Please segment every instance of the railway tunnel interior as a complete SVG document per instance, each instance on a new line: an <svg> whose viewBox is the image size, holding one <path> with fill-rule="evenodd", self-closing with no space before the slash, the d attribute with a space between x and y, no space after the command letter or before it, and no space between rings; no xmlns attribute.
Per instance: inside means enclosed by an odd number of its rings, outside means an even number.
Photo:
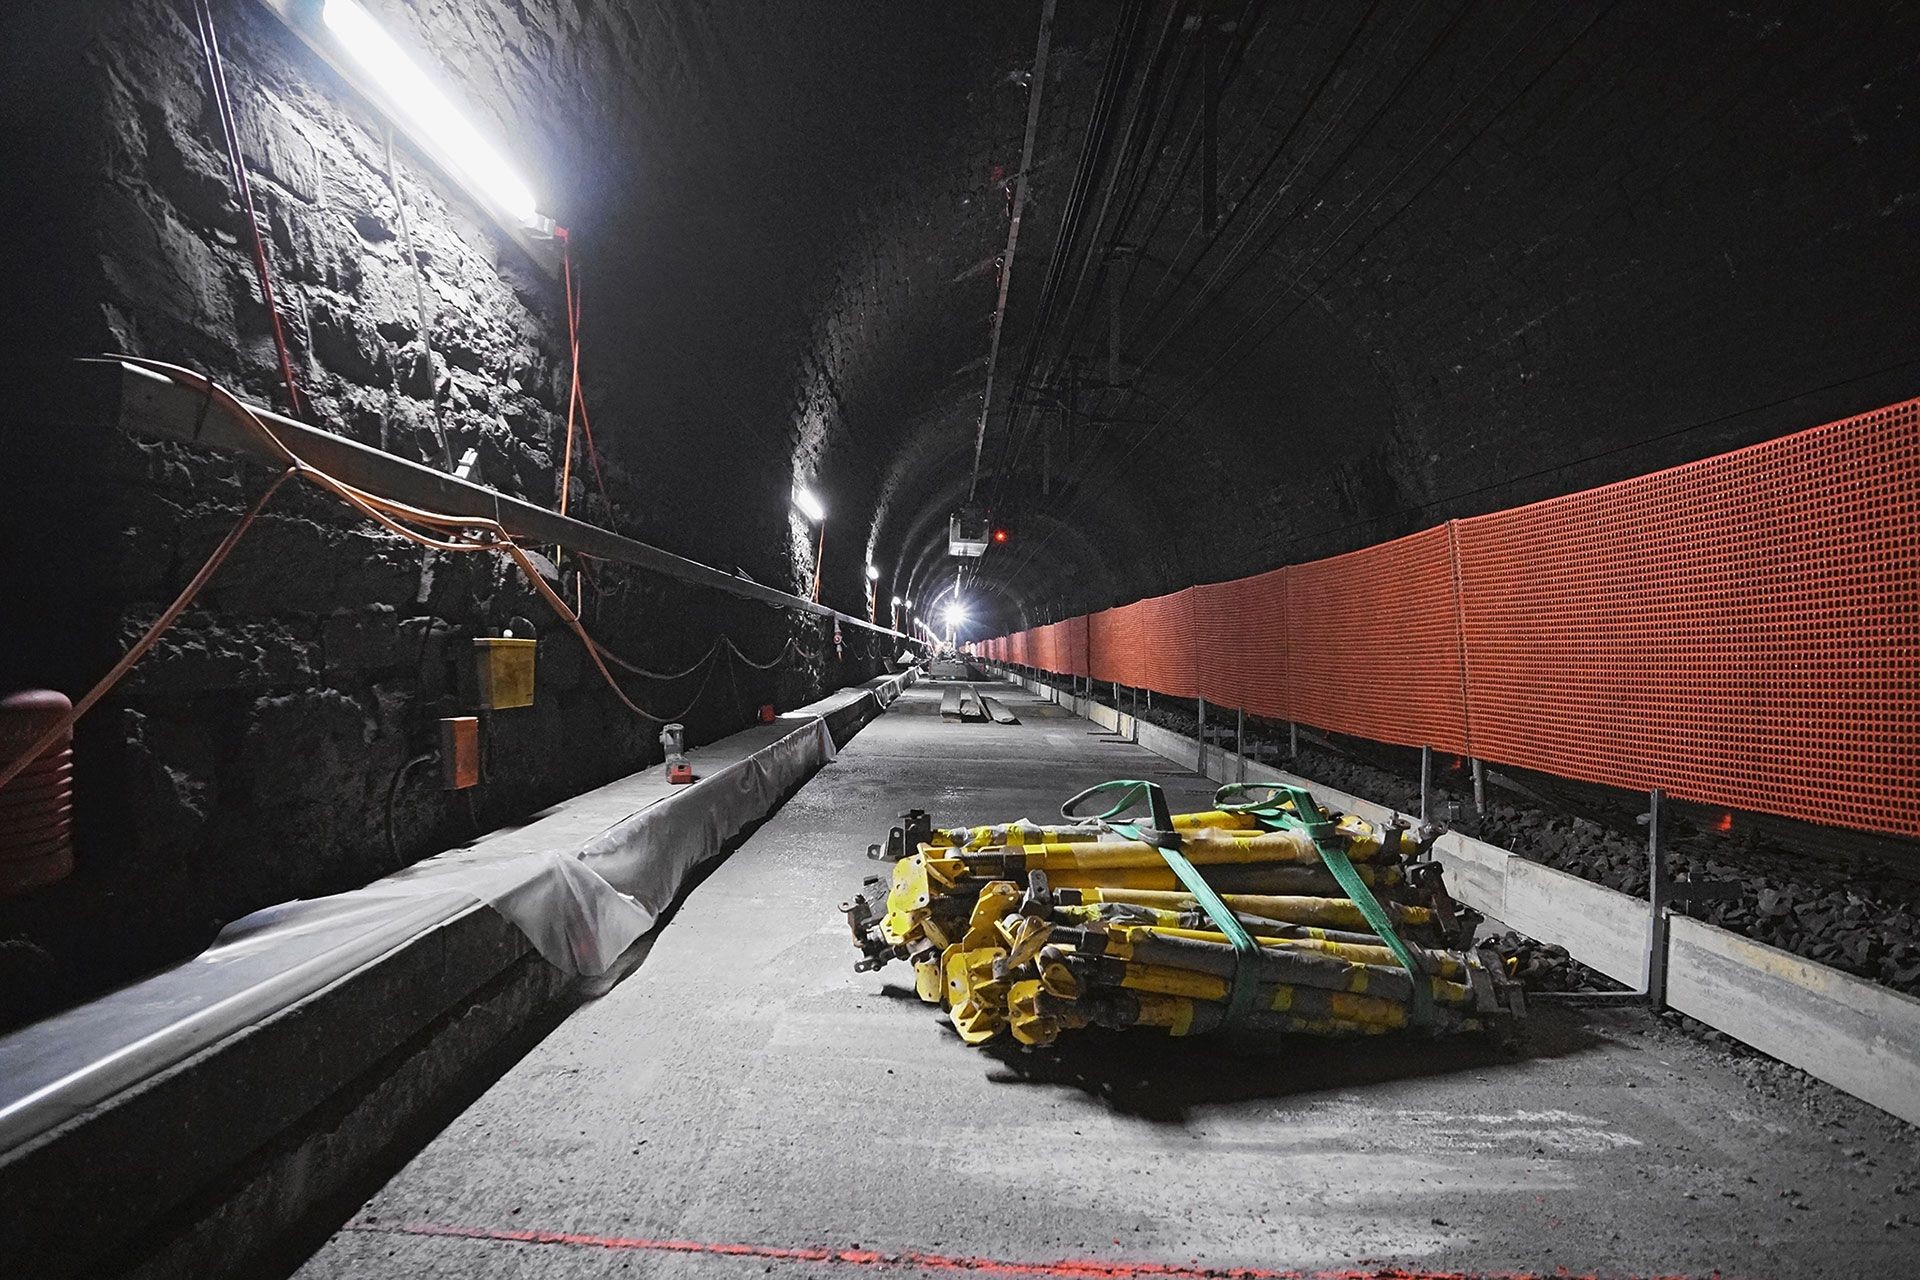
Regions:
<svg viewBox="0 0 1920 1280"><path fill-rule="evenodd" d="M1918 9L1911 5L1023 0L991 7L601 0L22 0L1 17L13 234L0 250L14 407L0 424L7 635L1 654L0 927L0 1175L48 1274L486 1274L858 1269L1119 1275L1589 1271L1851 1275L1899 1256L1920 1226L1920 697ZM844 972L859 953L818 943L904 810L958 823L1041 819L1101 775L1151 779L1197 810L1219 785L1281 778L1409 818L1535 1009L1469 1047L1288 1037L1278 1058L1226 1037L1090 1031L1090 1044L969 1053L892 977ZM959 1164L869 1157L881 1096L910 1080L928 1092L889 1132L938 1129L937 1080L995 1141L1025 1106L1061 1150L1097 1129L1110 1157L1212 1203L1178 1229L1109 1186L1053 1216L983 1189L916 1234L881 1210L885 1189ZM1186 1169L1241 1143L1327 1167L1310 1190ZM1099 1181L1091 1155L1048 1183L1040 1147L1001 1167L1028 1206ZM752 1121L720 1084L687 1082L706 1053L785 1119ZM216 1098L258 1078L258 1115L216 1140ZM186 1134L104 1179L84 1156ZM1396 1202L1382 1161L1434 1187ZM571 1071L594 1081L571 1102L541 1082Z"/></svg>

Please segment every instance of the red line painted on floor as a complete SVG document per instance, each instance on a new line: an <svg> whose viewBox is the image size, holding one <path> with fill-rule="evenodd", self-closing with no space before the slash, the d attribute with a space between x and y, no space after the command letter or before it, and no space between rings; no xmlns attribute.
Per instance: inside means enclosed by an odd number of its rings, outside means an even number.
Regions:
<svg viewBox="0 0 1920 1280"><path fill-rule="evenodd" d="M747 1243L620 1237L530 1229L510 1229L414 1223L392 1225L360 1222L343 1228L353 1232L459 1239L526 1245L738 1257L865 1268L962 1273L987 1276L1038 1277L1048 1280L1598 1280L1596 1276L1557 1271L1549 1276L1537 1273L1426 1271L1393 1267L1306 1271L1083 1259L1029 1262L961 1255L946 1255L907 1250L890 1252L847 1247L783 1246ZM1675 1275L1654 1280L1686 1280Z"/></svg>

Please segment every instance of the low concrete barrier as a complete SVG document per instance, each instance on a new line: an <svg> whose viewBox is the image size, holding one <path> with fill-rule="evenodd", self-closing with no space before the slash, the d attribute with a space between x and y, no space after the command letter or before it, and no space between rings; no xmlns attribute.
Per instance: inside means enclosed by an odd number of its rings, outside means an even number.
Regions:
<svg viewBox="0 0 1920 1280"><path fill-rule="evenodd" d="M573 1006L582 983L541 957L526 933L489 905L421 900L350 945L300 952L303 973L267 975L283 1002L227 1031L214 1008L167 1024L168 1045L125 1037L126 1020L181 1001L192 985L178 968L0 1039L0 1238L35 1278L118 1273L138 1259L142 1275L204 1277L272 1271L283 1240L319 1203L372 1191L361 1181L455 1092L499 1068L488 1066ZM718 805L727 789L656 787L658 767L587 793L475 846L493 857L589 850L604 834L653 805ZM839 745L852 737L915 678L912 671L846 691L696 751L696 760L719 763L773 750L781 740L817 724ZM737 796L726 795L727 823L680 822L675 830L707 828L708 858L737 833L735 824L762 819L783 797L767 796L766 812L743 813ZM98 1062L85 1048L98 1036Z"/></svg>
<svg viewBox="0 0 1920 1280"><path fill-rule="evenodd" d="M1667 1001L1673 1007L1903 1119L1920 1125L1920 1000L1699 921L1674 916L1670 922Z"/></svg>

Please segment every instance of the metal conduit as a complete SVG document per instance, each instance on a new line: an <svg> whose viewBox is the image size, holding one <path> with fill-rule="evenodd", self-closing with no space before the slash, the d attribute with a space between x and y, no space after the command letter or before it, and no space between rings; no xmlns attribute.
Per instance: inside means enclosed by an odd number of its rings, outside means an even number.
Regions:
<svg viewBox="0 0 1920 1280"><path fill-rule="evenodd" d="M557 544L586 555L650 570L671 578L773 606L798 610L878 634L910 639L903 633L607 530L264 409L256 409L278 435L306 459L349 484L388 499L452 514L495 520L516 537L537 544ZM78 361L84 391L106 420L129 432L225 451L268 465L277 461L224 414L204 412L204 398L187 387L115 358L95 358Z"/></svg>

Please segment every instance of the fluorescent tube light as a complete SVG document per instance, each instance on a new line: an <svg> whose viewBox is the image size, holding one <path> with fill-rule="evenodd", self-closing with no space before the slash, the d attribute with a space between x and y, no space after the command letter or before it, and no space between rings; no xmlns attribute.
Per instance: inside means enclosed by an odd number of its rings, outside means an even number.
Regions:
<svg viewBox="0 0 1920 1280"><path fill-rule="evenodd" d="M529 226L541 222L532 192L497 149L477 131L423 71L356 0L324 0L323 21L334 37L405 119L405 123L438 152L438 158L499 209Z"/></svg>

